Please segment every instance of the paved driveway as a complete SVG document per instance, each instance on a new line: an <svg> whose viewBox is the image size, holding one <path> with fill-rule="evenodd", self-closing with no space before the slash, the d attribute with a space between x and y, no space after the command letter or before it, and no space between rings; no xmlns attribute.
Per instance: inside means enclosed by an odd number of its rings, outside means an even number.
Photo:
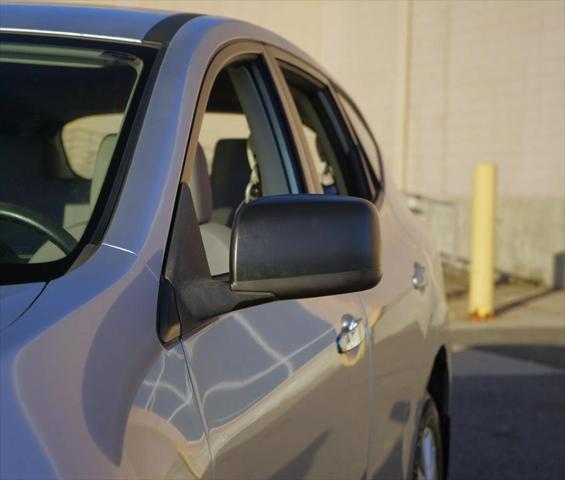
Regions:
<svg viewBox="0 0 565 480"><path fill-rule="evenodd" d="M475 324L462 319L451 324L457 346L454 355L453 417L453 444L450 478L454 480L475 479L565 479L565 292L557 292L506 313L487 323Z"/></svg>

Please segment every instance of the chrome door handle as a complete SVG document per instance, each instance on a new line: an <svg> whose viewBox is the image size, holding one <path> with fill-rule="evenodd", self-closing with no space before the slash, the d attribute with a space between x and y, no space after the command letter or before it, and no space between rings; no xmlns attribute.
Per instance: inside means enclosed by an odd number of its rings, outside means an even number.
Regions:
<svg viewBox="0 0 565 480"><path fill-rule="evenodd" d="M364 339L364 328L361 319L353 316L349 314L345 314L342 318L341 331L337 338L337 342L338 352L341 354L352 350L361 344Z"/></svg>
<svg viewBox="0 0 565 480"><path fill-rule="evenodd" d="M416 289L422 291L425 289L426 285L425 271L425 267L416 262L414 265L414 274L411 279L412 286Z"/></svg>

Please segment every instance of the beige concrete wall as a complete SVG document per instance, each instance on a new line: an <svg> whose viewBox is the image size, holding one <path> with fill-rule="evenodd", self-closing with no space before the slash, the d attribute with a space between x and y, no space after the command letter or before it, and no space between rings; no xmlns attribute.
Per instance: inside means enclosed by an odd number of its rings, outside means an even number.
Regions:
<svg viewBox="0 0 565 480"><path fill-rule="evenodd" d="M485 1L479 0L337 1L236 1L144 0L97 0L87 3L198 12L234 17L256 23L281 35L300 46L323 64L359 103L379 141L384 156L399 184L405 191L453 201L462 218L457 232L446 231L445 209L433 209L436 217L427 223L442 246L450 235L459 238L455 250L458 255L468 256L468 209L473 165L478 162L495 162L499 168L499 267L520 274L550 281L552 256L565 247L565 2L549 0Z"/></svg>
<svg viewBox="0 0 565 480"><path fill-rule="evenodd" d="M408 154L408 189L433 195L453 195L470 194L470 176L475 162L484 161L495 162L499 167L501 195L529 195L546 197L563 195L565 168L564 162L565 48L565 3L548 1L484 2L460 2L415 2L413 25L412 80L410 111L410 138Z"/></svg>
<svg viewBox="0 0 565 480"><path fill-rule="evenodd" d="M477 162L493 162L499 166L499 198L497 214L497 266L506 271L542 280L548 283L552 281L554 256L565 249L565 3L548 1L484 2L414 2L412 29L411 76L409 95L409 125L406 158L406 191L454 201L459 217L459 229L455 239L446 226L453 213L444 208L435 209L431 229L439 243L451 237L453 252L460 256L469 257L470 201L473 165Z"/></svg>

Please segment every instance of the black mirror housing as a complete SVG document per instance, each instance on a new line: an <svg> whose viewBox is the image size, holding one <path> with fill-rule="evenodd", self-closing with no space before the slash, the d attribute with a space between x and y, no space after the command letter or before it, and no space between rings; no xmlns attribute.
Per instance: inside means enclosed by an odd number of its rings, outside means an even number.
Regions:
<svg viewBox="0 0 565 480"><path fill-rule="evenodd" d="M289 195L264 197L242 207L236 216L230 249L230 278L211 277L190 191L186 184L181 182L163 270L160 280L157 314L157 332L163 345L170 345L178 338L200 329L216 316L236 309L282 299L329 295L368 289L377 284L381 277L379 227L376 208L369 202L358 198L316 195Z"/></svg>
<svg viewBox="0 0 565 480"><path fill-rule="evenodd" d="M379 221L376 207L365 199L331 195L282 195L261 198L240 208L235 218L231 244L230 275L231 290L235 292L269 292L279 299L300 298L336 294L369 289L377 284L381 278Z"/></svg>

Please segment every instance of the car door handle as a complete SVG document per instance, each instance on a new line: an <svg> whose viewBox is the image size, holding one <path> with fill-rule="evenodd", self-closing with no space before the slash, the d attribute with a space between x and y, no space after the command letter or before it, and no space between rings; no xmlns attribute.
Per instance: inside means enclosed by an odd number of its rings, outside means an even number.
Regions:
<svg viewBox="0 0 565 480"><path fill-rule="evenodd" d="M414 288L418 290L423 291L426 286L425 267L416 262L414 265L414 273L411 279L411 282Z"/></svg>
<svg viewBox="0 0 565 480"><path fill-rule="evenodd" d="M364 339L364 329L362 320L346 313L342 318L341 331L337 338L337 342L338 352L341 354L352 350L359 346Z"/></svg>

